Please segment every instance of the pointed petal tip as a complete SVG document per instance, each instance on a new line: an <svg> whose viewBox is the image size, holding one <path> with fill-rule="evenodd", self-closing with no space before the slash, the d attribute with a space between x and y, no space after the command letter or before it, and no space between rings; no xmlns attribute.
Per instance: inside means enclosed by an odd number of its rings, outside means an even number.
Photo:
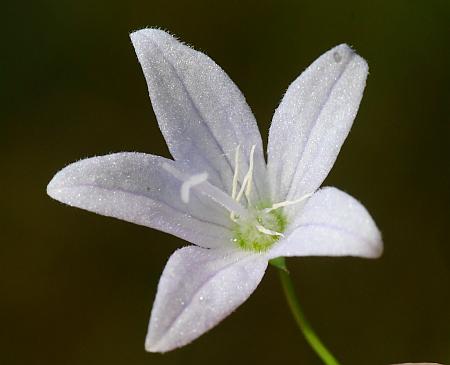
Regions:
<svg viewBox="0 0 450 365"><path fill-rule="evenodd" d="M55 189L54 188L54 176L47 185L46 190L47 195L48 195L53 198L53 193Z"/></svg>
<svg viewBox="0 0 450 365"><path fill-rule="evenodd" d="M350 256L354 256L369 259L377 259L381 257L384 251L383 245L381 241L375 243L364 253L360 253L356 255L348 255Z"/></svg>
<svg viewBox="0 0 450 365"><path fill-rule="evenodd" d="M143 28L138 30L137 30L130 33L130 37L132 40L145 35L149 35L153 34L158 31L160 30L156 28Z"/></svg>
<svg viewBox="0 0 450 365"><path fill-rule="evenodd" d="M384 251L384 245L381 232L374 221L372 220L373 229L374 233L373 234L373 238L371 241L371 248L370 252L366 255L366 258L373 259L377 259L381 257L383 255Z"/></svg>
<svg viewBox="0 0 450 365"><path fill-rule="evenodd" d="M365 59L360 56L352 47L345 43L343 43L338 45L331 49L328 53L331 58L331 63L339 64L343 62L347 62L348 66L352 66L356 72L358 69L363 74L368 74L368 65Z"/></svg>
<svg viewBox="0 0 450 365"><path fill-rule="evenodd" d="M162 354L178 348L180 346L172 345L173 346L168 345L166 341L164 341L164 337L158 337L156 332L149 327L145 340L145 350L146 352L155 353L160 353Z"/></svg>
<svg viewBox="0 0 450 365"><path fill-rule="evenodd" d="M144 28L137 30L130 33L130 38L133 44L134 45L135 45L141 41L148 40L146 41L151 40L155 41L163 38L164 37L171 37L171 35L167 32L161 29L157 28Z"/></svg>
<svg viewBox="0 0 450 365"><path fill-rule="evenodd" d="M80 160L67 165L56 173L47 185L46 192L51 198L63 203L70 205L72 205L69 198L71 188L74 188L73 183L76 179L76 173L74 173L79 167L83 160Z"/></svg>
<svg viewBox="0 0 450 365"><path fill-rule="evenodd" d="M46 191L47 195L56 200L61 201L62 182L61 173L64 169L61 170L55 174L48 184L46 188Z"/></svg>
<svg viewBox="0 0 450 365"><path fill-rule="evenodd" d="M371 217L372 223L372 238L367 237L367 248L365 252L361 252L355 255L348 255L350 256L359 257L369 259L378 259L383 255L384 251L384 246L381 233L374 221L373 221Z"/></svg>
<svg viewBox="0 0 450 365"><path fill-rule="evenodd" d="M150 340L149 335L147 335L147 337L145 341L145 349L147 352L154 353L164 353L170 350L171 349L165 349L160 346L158 346L158 343L154 343L154 342Z"/></svg>
<svg viewBox="0 0 450 365"><path fill-rule="evenodd" d="M366 61L351 47L347 43L343 43L331 49L329 52L333 58L333 62L339 63L347 61L358 68L361 68L361 72L362 71L368 72L368 65Z"/></svg>
<svg viewBox="0 0 450 365"><path fill-rule="evenodd" d="M187 341L175 342L167 341L164 336L160 337L157 336L156 332L149 329L146 336L145 343L145 351L152 353L161 353L161 354L169 352L186 345L193 341L191 340Z"/></svg>
<svg viewBox="0 0 450 365"><path fill-rule="evenodd" d="M351 54L355 53L352 47L350 46L346 43L341 43L333 48L332 50L337 51L339 51L347 54Z"/></svg>
<svg viewBox="0 0 450 365"><path fill-rule="evenodd" d="M384 251L384 245L382 240L380 236L380 239L375 243L374 247L373 254L370 258L376 259L381 257Z"/></svg>

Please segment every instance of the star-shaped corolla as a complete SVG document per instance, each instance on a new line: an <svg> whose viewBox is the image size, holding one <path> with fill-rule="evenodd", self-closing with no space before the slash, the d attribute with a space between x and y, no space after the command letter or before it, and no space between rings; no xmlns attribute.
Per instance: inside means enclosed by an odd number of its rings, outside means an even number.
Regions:
<svg viewBox="0 0 450 365"><path fill-rule="evenodd" d="M374 258L382 253L382 243L380 233L368 212L356 199L333 187L319 188L332 166L353 122L362 96L368 69L366 62L345 44L335 47L320 57L291 84L274 115L270 130L266 165L260 133L253 115L240 91L220 67L207 56L181 43L165 32L157 29L143 29L130 35L146 79L154 112L174 160L141 153L120 153L86 159L70 165L58 172L48 186L48 195L67 204L153 228L172 234L194 244L177 250L170 258L162 274L151 315L145 349L154 352L165 352L187 344L214 326L246 300L260 282L270 259L289 256L356 256Z"/></svg>

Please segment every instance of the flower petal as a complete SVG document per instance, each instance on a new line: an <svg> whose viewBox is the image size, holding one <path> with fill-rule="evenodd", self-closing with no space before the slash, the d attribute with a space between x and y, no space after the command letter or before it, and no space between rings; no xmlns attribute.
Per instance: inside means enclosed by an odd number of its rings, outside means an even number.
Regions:
<svg viewBox="0 0 450 365"><path fill-rule="evenodd" d="M151 100L159 125L171 153L175 160L187 161L199 171L206 171L213 178L212 183L228 193L232 191L232 184L236 149L240 144L241 157L239 182L241 182L248 167L251 147L255 144L255 184L260 194L265 185L265 166L261 139L255 119L242 94L225 72L207 56L181 43L164 31L153 29L142 29L130 35L146 79Z"/></svg>
<svg viewBox="0 0 450 365"><path fill-rule="evenodd" d="M284 256L357 256L371 258L379 257L383 249L381 235L373 220L363 205L349 195L335 188L327 187L318 191L308 200L297 220L293 222L292 227L287 233L287 237L276 245L269 253L269 258Z"/></svg>
<svg viewBox="0 0 450 365"><path fill-rule="evenodd" d="M229 213L215 202L199 194L191 197L188 204L182 202L180 194L181 182L162 167L163 164L176 165L176 162L157 156L140 153L118 153L105 156L91 158L79 161L68 166L57 173L47 187L47 193L53 198L64 203L108 216L114 217L167 232L203 247L214 247L231 245L231 233L229 229Z"/></svg>
<svg viewBox="0 0 450 365"><path fill-rule="evenodd" d="M269 134L268 151L268 167L274 201L294 200L313 192L320 186L332 167L355 118L365 85L368 67L365 61L357 55L347 45L342 44L325 53L303 72L289 87L281 103L275 112Z"/></svg>
<svg viewBox="0 0 450 365"><path fill-rule="evenodd" d="M178 250L171 256L165 268L160 280L156 297L152 310L146 342L146 350L152 352L166 352L189 343L216 325L246 300L255 289L262 278L267 266L267 259L262 255L255 254L234 250L229 251L199 248L194 246L190 246Z"/></svg>

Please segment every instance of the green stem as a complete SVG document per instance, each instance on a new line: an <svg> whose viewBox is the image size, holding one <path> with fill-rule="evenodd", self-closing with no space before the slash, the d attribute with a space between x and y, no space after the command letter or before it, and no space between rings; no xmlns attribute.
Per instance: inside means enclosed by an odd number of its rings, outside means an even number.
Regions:
<svg viewBox="0 0 450 365"><path fill-rule="evenodd" d="M307 342L326 365L341 365L321 341L307 320L303 312L296 294L292 280L286 267L284 258L277 258L271 262L274 266L278 268L280 278L283 290L290 309L295 319Z"/></svg>

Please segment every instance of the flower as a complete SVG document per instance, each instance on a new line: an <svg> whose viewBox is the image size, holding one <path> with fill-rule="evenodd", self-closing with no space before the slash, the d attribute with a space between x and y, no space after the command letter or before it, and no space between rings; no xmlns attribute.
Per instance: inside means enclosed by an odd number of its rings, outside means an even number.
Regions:
<svg viewBox="0 0 450 365"><path fill-rule="evenodd" d="M266 165L261 139L255 119L240 91L220 67L204 54L181 43L164 31L145 28L130 35L146 79L154 111L160 127L174 160L141 153L120 153L81 160L66 167L56 174L46 189L50 196L66 204L164 231L195 244L178 250L169 259L161 277L151 315L145 349L154 352L165 352L189 343L214 326L246 300L260 282L271 258L294 256L356 256L374 258L382 254L381 234L366 209L354 198L333 187L319 188L332 166L349 131L361 100L368 70L367 63L344 44L331 49L317 60L290 85L274 115L270 130Z"/></svg>

